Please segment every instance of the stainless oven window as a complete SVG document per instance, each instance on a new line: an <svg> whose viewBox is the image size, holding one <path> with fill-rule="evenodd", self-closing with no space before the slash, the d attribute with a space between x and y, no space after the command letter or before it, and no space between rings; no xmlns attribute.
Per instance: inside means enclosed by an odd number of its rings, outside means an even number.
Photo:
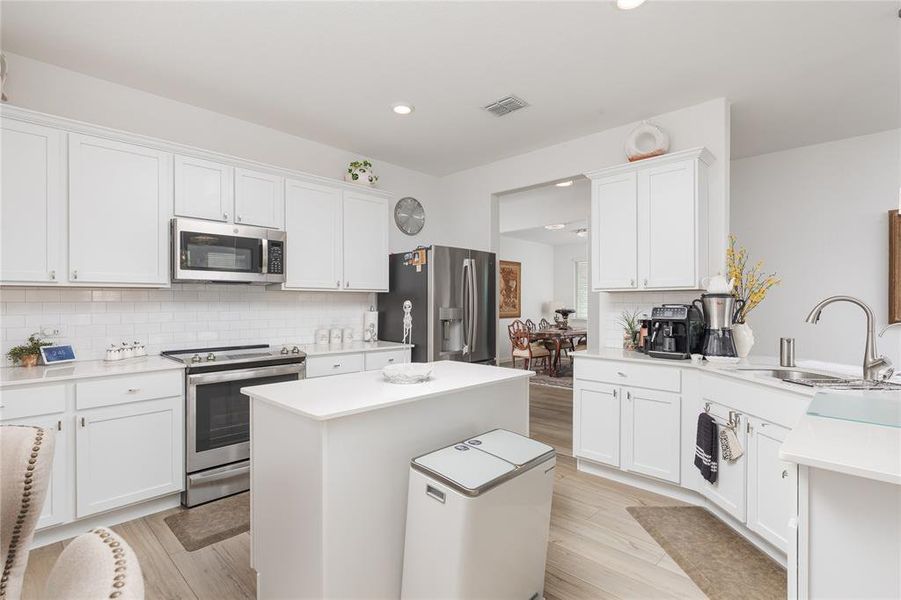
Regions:
<svg viewBox="0 0 901 600"><path fill-rule="evenodd" d="M261 273L263 269L263 243L261 239L192 231L180 231L180 253L179 260L181 269L196 271L211 271L245 273Z"/></svg>
<svg viewBox="0 0 901 600"><path fill-rule="evenodd" d="M195 452L199 453L249 441L249 397L239 392L243 387L297 380L297 373L283 375L203 384L196 387L195 428Z"/></svg>

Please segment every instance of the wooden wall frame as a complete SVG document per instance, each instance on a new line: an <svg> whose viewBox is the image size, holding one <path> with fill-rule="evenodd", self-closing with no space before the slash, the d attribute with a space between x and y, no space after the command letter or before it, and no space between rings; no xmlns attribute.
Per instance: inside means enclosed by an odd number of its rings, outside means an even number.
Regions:
<svg viewBox="0 0 901 600"><path fill-rule="evenodd" d="M521 262L500 260L499 263L499 318L519 318L522 316L521 309L521 295L522 291L521 276Z"/></svg>
<svg viewBox="0 0 901 600"><path fill-rule="evenodd" d="M889 305L889 323L901 322L901 215L898 210L892 209L889 213L889 276L888 283Z"/></svg>

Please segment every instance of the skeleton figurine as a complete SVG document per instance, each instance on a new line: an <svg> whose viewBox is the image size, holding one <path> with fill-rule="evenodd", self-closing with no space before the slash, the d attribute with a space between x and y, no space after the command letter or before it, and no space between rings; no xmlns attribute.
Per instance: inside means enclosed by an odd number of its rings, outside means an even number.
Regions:
<svg viewBox="0 0 901 600"><path fill-rule="evenodd" d="M411 314L412 308L412 302L409 300L405 300L403 304L404 315L403 320L403 344L411 343L412 335L412 318Z"/></svg>

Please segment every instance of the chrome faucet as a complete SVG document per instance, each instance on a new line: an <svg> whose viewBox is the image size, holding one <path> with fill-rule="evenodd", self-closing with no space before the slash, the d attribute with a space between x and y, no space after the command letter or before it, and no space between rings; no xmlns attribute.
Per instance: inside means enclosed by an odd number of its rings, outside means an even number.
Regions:
<svg viewBox="0 0 901 600"><path fill-rule="evenodd" d="M862 301L856 298L848 296L832 296L821 301L812 309L806 318L807 323L815 324L819 321L823 308L835 302L847 302L857 305L865 312L867 321L867 329L865 353L863 363L863 379L867 381L881 381L890 378L894 372L894 368L890 360L884 356L877 355L875 328L875 317L870 307Z"/></svg>

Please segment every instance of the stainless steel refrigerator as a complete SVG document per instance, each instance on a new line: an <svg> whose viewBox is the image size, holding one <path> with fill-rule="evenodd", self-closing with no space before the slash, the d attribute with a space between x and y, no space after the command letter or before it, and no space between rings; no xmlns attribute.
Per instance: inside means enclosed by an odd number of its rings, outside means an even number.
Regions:
<svg viewBox="0 0 901 600"><path fill-rule="evenodd" d="M378 293L379 339L400 342L403 337L403 302L408 299L413 303L412 360L418 362L449 360L494 364L496 359L496 257L495 253L441 246L432 246L410 252L393 254L389 258L389 293Z"/></svg>

